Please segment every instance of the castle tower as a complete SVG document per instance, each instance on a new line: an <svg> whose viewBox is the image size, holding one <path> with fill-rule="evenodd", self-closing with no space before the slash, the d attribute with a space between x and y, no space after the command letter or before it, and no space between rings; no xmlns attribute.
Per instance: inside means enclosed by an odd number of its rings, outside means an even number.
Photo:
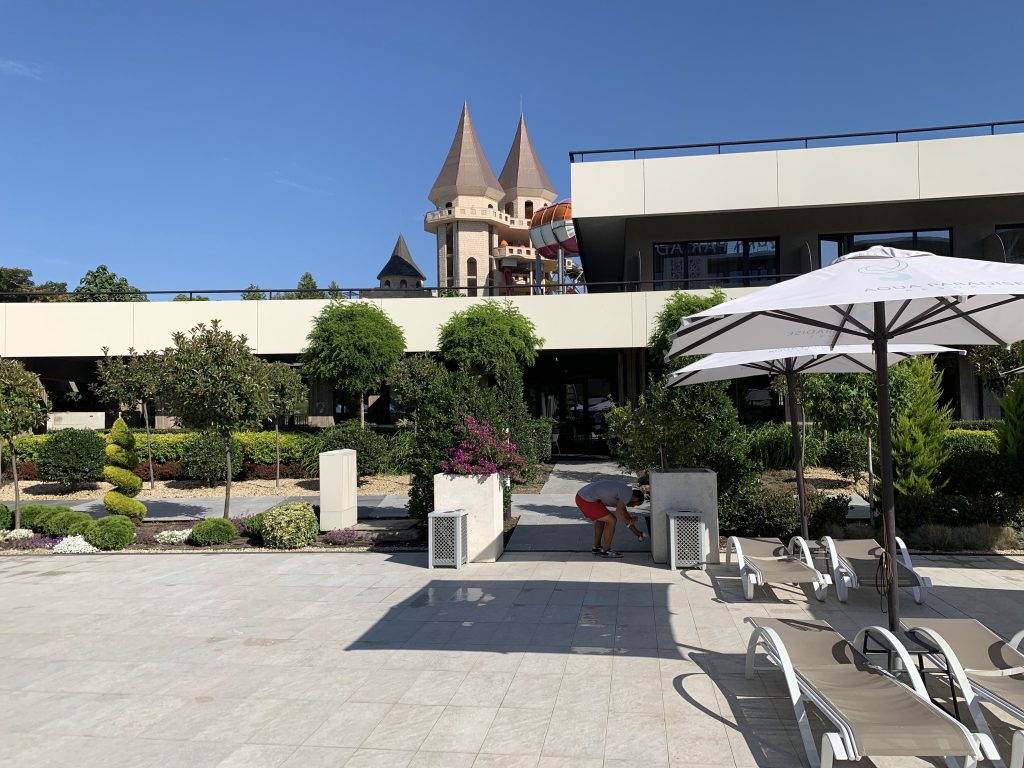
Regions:
<svg viewBox="0 0 1024 768"><path fill-rule="evenodd" d="M446 159L428 196L437 209L426 216L425 229L437 235L438 286L469 286L468 295L477 295L480 287L486 288L491 267L491 251L497 240L498 208L503 191L484 153L470 119L468 105L464 105L457 129Z"/></svg>
<svg viewBox="0 0 1024 768"><path fill-rule="evenodd" d="M499 178L504 194L501 201L502 209L508 215L529 220L534 212L554 202L556 198L556 192L537 155L527 130L524 116L521 115L513 142Z"/></svg>
<svg viewBox="0 0 1024 768"><path fill-rule="evenodd" d="M387 290L405 290L422 288L425 277L411 256L404 237L400 234L389 260L377 276L380 283L380 289Z"/></svg>

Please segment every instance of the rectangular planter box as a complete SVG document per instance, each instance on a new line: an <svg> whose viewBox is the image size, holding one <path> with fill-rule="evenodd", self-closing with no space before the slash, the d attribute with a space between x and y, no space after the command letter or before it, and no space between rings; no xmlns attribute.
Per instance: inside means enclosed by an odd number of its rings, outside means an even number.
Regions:
<svg viewBox="0 0 1024 768"><path fill-rule="evenodd" d="M700 515L704 524L704 549L708 563L715 564L720 563L718 505L717 498L717 474L709 469L692 469L683 468L650 472L652 558L659 563L667 563L669 559L668 523L667 512L675 510L690 510Z"/></svg>
<svg viewBox="0 0 1024 768"><path fill-rule="evenodd" d="M468 515L468 557L471 562L494 562L503 555L504 534L503 497L500 475L451 475L440 473L434 476L434 509L438 511L449 511L464 510Z"/></svg>

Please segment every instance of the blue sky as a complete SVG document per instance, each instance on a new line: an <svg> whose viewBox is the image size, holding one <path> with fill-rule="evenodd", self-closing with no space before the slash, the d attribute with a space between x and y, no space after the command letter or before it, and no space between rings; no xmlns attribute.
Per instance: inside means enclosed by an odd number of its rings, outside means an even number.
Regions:
<svg viewBox="0 0 1024 768"><path fill-rule="evenodd" d="M1024 118L1019 89L1024 73L1024 6L1019 2L975 4L944 2L645 2L473 3L222 0L0 0L0 264L31 267L37 280L66 280L73 286L85 270L103 262L144 290L291 286L308 269L322 285L370 286L401 231L433 284L432 238L421 229L427 193L442 163L465 99L496 174L513 138L522 97L530 133L559 194L569 196L569 149L726 140Z"/></svg>

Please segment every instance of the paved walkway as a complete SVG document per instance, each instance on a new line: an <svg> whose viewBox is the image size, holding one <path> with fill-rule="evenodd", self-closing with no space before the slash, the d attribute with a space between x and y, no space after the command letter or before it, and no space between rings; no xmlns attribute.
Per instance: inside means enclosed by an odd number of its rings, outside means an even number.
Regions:
<svg viewBox="0 0 1024 768"><path fill-rule="evenodd" d="M635 478L625 475L613 461L569 460L559 460L539 494L517 494L513 496L513 514L521 517L506 549L510 551L536 551L589 552L593 544L593 524L583 517L575 505L574 498L579 488L595 479L618 479L630 484L635 484ZM638 542L621 524L616 530L615 547L624 552L650 552L650 541ZM648 509L646 504L638 509Z"/></svg>
<svg viewBox="0 0 1024 768"><path fill-rule="evenodd" d="M461 571L429 571L420 554L282 553L276 554L130 555L0 558L0 737L0 765L22 768L157 768L316 768L320 766L422 768L619 768L786 767L805 765L791 709L778 673L766 672L749 682L742 675L747 615L826 618L849 637L858 627L883 622L873 589L860 589L846 606L831 597L822 605L795 588L760 593L753 603L744 602L732 569L674 573L633 555L622 561L595 561L588 555L510 553L497 564L473 564ZM1024 562L1019 558L922 558L923 569L936 583L927 609L905 600L906 612L959 616L965 610L1004 634L1016 631L1024 613ZM897 768L927 764L910 759L883 763Z"/></svg>

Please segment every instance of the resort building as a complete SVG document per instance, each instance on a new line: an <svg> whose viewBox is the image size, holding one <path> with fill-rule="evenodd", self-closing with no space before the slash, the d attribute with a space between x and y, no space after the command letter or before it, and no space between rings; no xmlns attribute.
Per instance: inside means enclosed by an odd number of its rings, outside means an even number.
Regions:
<svg viewBox="0 0 1024 768"><path fill-rule="evenodd" d="M1024 124L991 124L958 131L943 129L732 144L571 152L572 215L587 283L585 292L552 295L534 289L536 254L529 241L530 216L557 198L521 119L501 176L494 175L464 107L450 151L428 196L436 208L425 216L425 228L436 235L437 285L431 286L400 236L379 277L379 287L361 296L383 308L405 332L409 353L436 350L439 328L452 314L487 296L506 296L534 323L544 343L536 365L526 373L528 399L537 414L557 419L562 450L603 450L604 414L611 404L634 401L644 389L651 371L664 365L649 356L646 345L656 317L673 289L704 291L720 286L733 296L824 266L841 254L879 243L972 259L1024 261L1024 137ZM90 303L0 303L0 355L21 358L44 377L86 389L104 345L114 354L168 346L172 333L216 317L230 330L248 335L258 355L295 362L323 300ZM965 358L942 360L946 396L961 419L991 418L999 411ZM781 404L763 379L735 382L732 391L745 420L780 414ZM310 421L318 425L334 421L334 393L317 385L311 386Z"/></svg>

